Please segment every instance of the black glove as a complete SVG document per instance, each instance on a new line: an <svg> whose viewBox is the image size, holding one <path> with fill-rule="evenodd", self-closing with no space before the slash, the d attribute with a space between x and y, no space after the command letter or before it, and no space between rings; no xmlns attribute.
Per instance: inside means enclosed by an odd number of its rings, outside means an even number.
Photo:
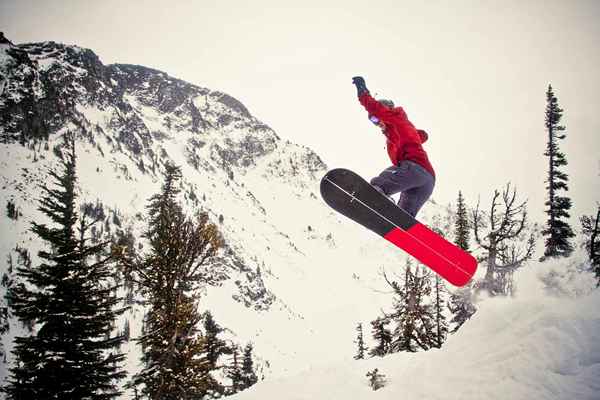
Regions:
<svg viewBox="0 0 600 400"><path fill-rule="evenodd" d="M355 86L356 86L357 90L357 95L360 96L365 93L369 92L366 86L366 84L364 78L360 76L352 77L352 81Z"/></svg>

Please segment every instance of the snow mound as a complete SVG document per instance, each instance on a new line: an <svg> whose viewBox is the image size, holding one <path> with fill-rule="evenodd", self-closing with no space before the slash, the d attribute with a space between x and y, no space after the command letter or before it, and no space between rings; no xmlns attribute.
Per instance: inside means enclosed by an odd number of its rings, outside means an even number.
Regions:
<svg viewBox="0 0 600 400"><path fill-rule="evenodd" d="M232 398L243 400L274 399L298 400L303 399L445 399L600 399L600 393L600 290L593 290L594 279L589 272L581 271L586 265L576 258L567 260L536 263L521 271L516 278L518 290L515 298L483 298L478 305L479 310L458 332L447 340L442 349L416 353L399 353L382 358L346 362L317 369L306 370L294 376L261 383ZM375 369L385 376L386 386L376 392L369 387L366 373Z"/></svg>

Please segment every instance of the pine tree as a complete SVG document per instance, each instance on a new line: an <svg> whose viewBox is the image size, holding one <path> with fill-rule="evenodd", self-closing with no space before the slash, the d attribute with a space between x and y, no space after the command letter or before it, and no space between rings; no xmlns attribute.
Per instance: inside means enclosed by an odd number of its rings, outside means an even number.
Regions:
<svg viewBox="0 0 600 400"><path fill-rule="evenodd" d="M204 313L204 327L205 349L206 356L210 364L210 369L213 370L219 369L218 361L221 356L227 354L231 354L231 350L227 344L227 342L218 336L225 330L221 326L217 324L212 315L209 311Z"/></svg>
<svg viewBox="0 0 600 400"><path fill-rule="evenodd" d="M357 334L357 339L355 342L358 346L357 350L357 354L353 358L357 360L361 359L364 359L365 351L367 350L365 346L364 340L363 333L362 323L359 323L356 328Z"/></svg>
<svg viewBox="0 0 600 400"><path fill-rule="evenodd" d="M31 230L48 245L38 253L41 262L38 266L18 269L18 276L28 285L17 285L7 294L15 315L23 322L34 327L31 336L16 337L14 352L16 362L5 390L9 399L111 399L121 395L116 384L126 375L120 365L125 356L118 349L124 337L112 335L114 320L125 310L115 308L120 300L115 294L116 286L111 281L111 257L104 255L108 243L89 245L86 233L90 226L83 217L79 222L75 204L76 167L75 142L71 135L67 134L61 172L50 171L49 175L54 181L55 188L43 187L39 210L49 218L51 224L33 223Z"/></svg>
<svg viewBox="0 0 600 400"><path fill-rule="evenodd" d="M377 356L382 357L388 353L390 348L392 337L391 333L387 327L390 321L386 318L378 318L371 322L372 330L372 337L377 342L376 346L371 349L369 353L371 357Z"/></svg>
<svg viewBox="0 0 600 400"><path fill-rule="evenodd" d="M131 331L129 319L126 319L125 322L125 326L124 324L122 336L124 337L124 341L128 343L131 337Z"/></svg>
<svg viewBox="0 0 600 400"><path fill-rule="evenodd" d="M239 350L238 346L233 346L232 351L232 360L227 370L227 376L231 381L231 389L229 394L233 394L237 393L243 389L243 382L242 369L240 365L239 354Z"/></svg>
<svg viewBox="0 0 600 400"><path fill-rule="evenodd" d="M384 387L386 383L385 375L378 372L380 371L376 368L373 370L368 372L366 375L369 381L369 384L374 391Z"/></svg>
<svg viewBox="0 0 600 400"><path fill-rule="evenodd" d="M568 164L564 154L559 150L558 141L563 139L567 136L561 133L566 129L559 124L562 117L563 110L558 105L558 101L550 84L546 93L545 126L548 133L547 147L544 154L549 158L549 167L547 181L548 199L546 203L548 219L546 227L541 233L546 237L544 257L564 257L572 254L573 248L570 242L574 234L568 222L570 216L568 212L572 205L570 198L558 195L560 191L568 191L568 175L560 169Z"/></svg>
<svg viewBox="0 0 600 400"><path fill-rule="evenodd" d="M6 211L7 215L10 219L17 220L21 214L18 208L13 201L9 199L7 202Z"/></svg>
<svg viewBox="0 0 600 400"><path fill-rule="evenodd" d="M165 179L160 193L151 197L148 205L149 223L144 235L149 243L149 252L142 257L131 258L122 253L122 261L132 280L137 283L146 297L149 306L145 321L145 333L138 339L142 343L144 368L134 377L133 384L141 387L142 393L150 398L163 400L189 398L201 398L206 395L220 392L221 386L210 376L211 362L205 353L206 341L198 328L202 318L198 310L197 286L202 280L202 267L215 256L223 241L215 225L209 222L207 214L202 214L195 220L186 217L177 199L180 190L178 185L181 174L179 167L168 164L165 168Z"/></svg>
<svg viewBox="0 0 600 400"><path fill-rule="evenodd" d="M452 319L449 322L454 325L450 333L454 333L460 329L460 328L477 310L472 300L472 285L470 283L464 287L458 289L453 293L451 295L448 304L448 308L453 315Z"/></svg>
<svg viewBox="0 0 600 400"><path fill-rule="evenodd" d="M5 293L10 294L16 285L23 285L17 275L17 267L27 268L27 269L31 268L32 262L30 255L29 250L20 246L17 244L14 249L15 257L13 257L13 253L12 251L7 254L7 270L2 276L0 283L1 286L5 288ZM9 311L10 309L10 300L9 296L0 297L0 337L10 331L10 320L12 316ZM6 364L7 356L3 345L0 340L0 359ZM32 327L28 324L24 327L31 331ZM2 390L0 387L0 394Z"/></svg>
<svg viewBox="0 0 600 400"><path fill-rule="evenodd" d="M253 347L252 343L248 343L244 349L244 353L242 365L242 376L243 388L245 389L257 383L258 379L254 370L253 353Z"/></svg>
<svg viewBox="0 0 600 400"><path fill-rule="evenodd" d="M467 211L462 193L460 190L459 193L457 203L456 219L455 226L455 241L456 245L463 249L467 251L469 250L469 239L470 226L468 218Z"/></svg>
<svg viewBox="0 0 600 400"><path fill-rule="evenodd" d="M386 282L391 286L395 293L393 313L387 317L395 322L396 326L392 333L392 340L390 346L390 352L415 352L419 349L427 350L436 344L435 331L435 325L436 317L432 306L425 301L431 293L431 274L422 269L417 268L413 274L410 263L406 267L404 284L402 285L395 281L391 281L384 275Z"/></svg>
<svg viewBox="0 0 600 400"><path fill-rule="evenodd" d="M586 237L585 242L585 246L588 252L593 271L598 279L598 284L600 287L600 204L597 211L596 217L590 216L585 216L581 217L581 221L583 233Z"/></svg>
<svg viewBox="0 0 600 400"><path fill-rule="evenodd" d="M448 326L447 319L443 312L447 290L443 282L440 277L436 274L435 279L434 292L435 296L433 306L433 310L435 318L435 334L432 341L434 347L440 348L446 339L448 331Z"/></svg>

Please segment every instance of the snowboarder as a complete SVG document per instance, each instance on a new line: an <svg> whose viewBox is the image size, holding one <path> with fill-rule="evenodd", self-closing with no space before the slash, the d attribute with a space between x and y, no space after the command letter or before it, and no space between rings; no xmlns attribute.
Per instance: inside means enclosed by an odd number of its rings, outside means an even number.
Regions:
<svg viewBox="0 0 600 400"><path fill-rule="evenodd" d="M423 205L432 194L435 183L435 173L426 153L422 146L428 139L428 135L426 131L416 128L409 120L404 110L400 107L394 107L394 103L390 100L375 100L370 94L363 77L357 76L351 80L356 87L359 100L368 113L369 120L380 127L387 140L387 152L392 163L393 164L370 181L371 185L388 197L397 193L401 193L398 203L399 206L411 215L415 217Z"/></svg>

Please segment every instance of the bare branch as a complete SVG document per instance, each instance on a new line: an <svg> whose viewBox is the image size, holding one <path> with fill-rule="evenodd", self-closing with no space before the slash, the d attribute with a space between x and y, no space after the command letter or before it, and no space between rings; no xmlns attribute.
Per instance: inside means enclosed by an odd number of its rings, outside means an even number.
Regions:
<svg viewBox="0 0 600 400"><path fill-rule="evenodd" d="M484 241L485 237L484 238L480 237L480 229L485 228L484 216L482 211L480 209L480 198L478 198L477 206L472 213L472 224L474 232L474 237L479 246L489 251L489 247L485 245Z"/></svg>
<svg viewBox="0 0 600 400"><path fill-rule="evenodd" d="M517 202L517 190L508 182L501 192L495 190L492 199L487 225L482 223L483 212L481 211L479 202L473 214L473 227L476 241L487 253L480 261L487 260L487 269L485 277L486 282L484 286L491 288L511 288L511 275L507 275L531 258L535 249L535 229L530 234L529 238L524 242L524 233L531 228L528 222L528 215L526 207L527 201ZM486 235L481 231L485 229ZM497 265L499 260L502 265Z"/></svg>
<svg viewBox="0 0 600 400"><path fill-rule="evenodd" d="M393 288L394 292L398 294L401 294L401 289L397 282L395 281L391 281L389 280L385 271L382 271L383 276L388 285Z"/></svg>

